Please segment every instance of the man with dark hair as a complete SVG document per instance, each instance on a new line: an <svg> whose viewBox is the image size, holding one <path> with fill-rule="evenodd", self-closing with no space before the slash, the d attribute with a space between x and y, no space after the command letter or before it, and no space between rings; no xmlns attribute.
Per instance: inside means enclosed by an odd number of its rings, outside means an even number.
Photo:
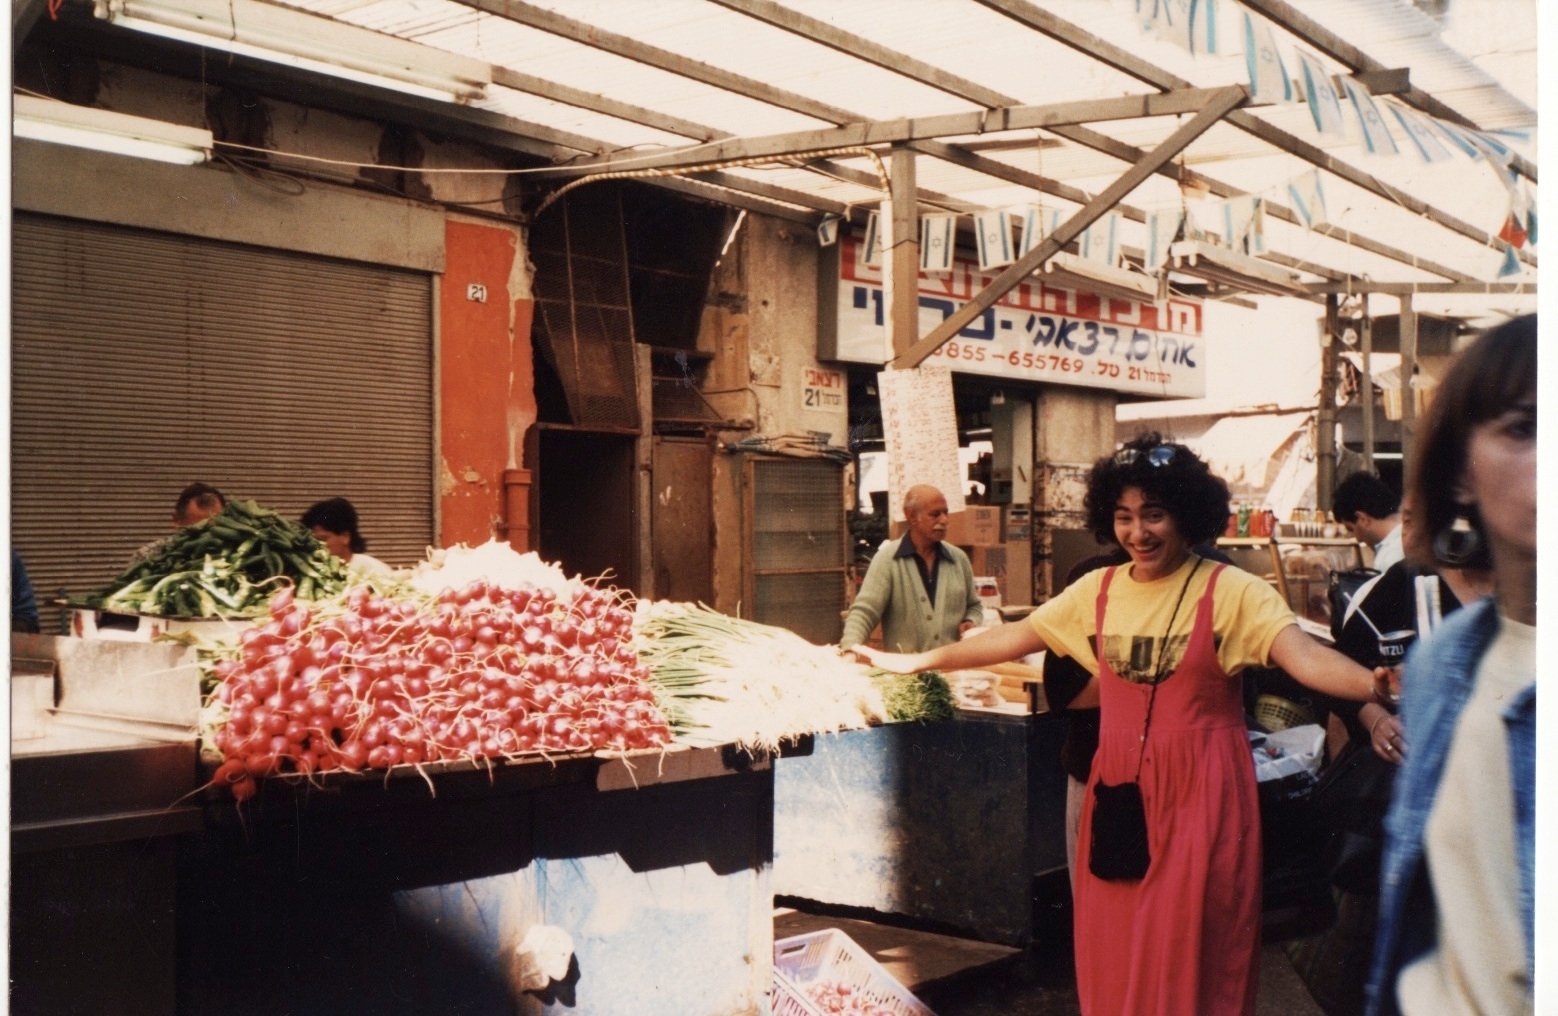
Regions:
<svg viewBox="0 0 1558 1016"><path fill-rule="evenodd" d="M206 521L221 512L226 505L226 498L219 489L209 484L196 481L183 488L176 499L171 520L174 529L180 529ZM148 543L136 550L129 564L135 564L157 553L167 538L163 537Z"/></svg>
<svg viewBox="0 0 1558 1016"><path fill-rule="evenodd" d="M216 487L202 482L193 482L181 491L175 503L172 520L175 528L181 528L201 522L219 513L226 505L226 498Z"/></svg>
<svg viewBox="0 0 1558 1016"><path fill-rule="evenodd" d="M901 539L884 542L870 564L859 591L848 612L839 646L846 651L867 639L880 623L885 647L894 652L915 652L956 641L982 620L982 608L973 580L972 563L963 551L944 542L948 519L948 503L942 492L928 485L915 485L906 492L903 505L908 529Z"/></svg>
<svg viewBox="0 0 1558 1016"><path fill-rule="evenodd" d="M1332 509L1335 519L1350 530L1355 539L1371 546L1374 552L1372 567L1382 572L1403 558L1400 505L1400 498L1376 474L1358 471L1340 482L1333 495Z"/></svg>

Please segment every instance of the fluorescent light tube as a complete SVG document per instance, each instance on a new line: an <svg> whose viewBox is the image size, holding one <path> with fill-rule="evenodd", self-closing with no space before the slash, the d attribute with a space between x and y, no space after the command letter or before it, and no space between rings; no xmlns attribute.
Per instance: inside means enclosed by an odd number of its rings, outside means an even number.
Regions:
<svg viewBox="0 0 1558 1016"><path fill-rule="evenodd" d="M13 96L13 136L179 164L192 165L208 161L213 145L213 134L209 131L96 108L80 106L42 97L18 94Z"/></svg>
<svg viewBox="0 0 1558 1016"><path fill-rule="evenodd" d="M1248 291L1270 295L1304 295L1307 291L1298 276L1271 263L1222 246L1191 240L1173 242L1170 249L1174 270Z"/></svg>
<svg viewBox="0 0 1558 1016"><path fill-rule="evenodd" d="M1158 286L1155 278L1067 253L1060 252L1046 262L1044 275L1040 280L1067 286L1097 295L1149 303L1157 301Z"/></svg>
<svg viewBox="0 0 1558 1016"><path fill-rule="evenodd" d="M435 99L468 103L483 99L491 79L491 64L416 42L260 0L95 0L94 15L114 24L194 44Z"/></svg>

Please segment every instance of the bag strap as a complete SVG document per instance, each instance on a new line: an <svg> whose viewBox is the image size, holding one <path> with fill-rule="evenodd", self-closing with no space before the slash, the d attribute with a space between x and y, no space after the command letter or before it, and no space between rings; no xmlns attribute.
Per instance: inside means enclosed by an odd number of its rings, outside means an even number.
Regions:
<svg viewBox="0 0 1558 1016"><path fill-rule="evenodd" d="M1134 781L1139 783L1145 756L1145 747L1158 686L1164 678L1163 666L1173 626L1191 581L1203 560L1198 556L1181 588L1159 648L1159 658L1154 670L1150 694L1144 720L1144 726L1138 758L1138 764Z"/></svg>

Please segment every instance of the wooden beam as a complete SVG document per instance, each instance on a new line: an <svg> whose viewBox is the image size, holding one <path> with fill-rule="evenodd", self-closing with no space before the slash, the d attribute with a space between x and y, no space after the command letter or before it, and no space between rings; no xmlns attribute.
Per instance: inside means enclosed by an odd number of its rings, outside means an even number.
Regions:
<svg viewBox="0 0 1558 1016"><path fill-rule="evenodd" d="M760 198L741 191L732 190L699 180L682 177L648 178L641 182L689 196L815 227L820 221L821 213L790 207Z"/></svg>
<svg viewBox="0 0 1558 1016"><path fill-rule="evenodd" d="M1375 293L1402 296L1415 294L1510 295L1536 295L1538 291L1535 283L1488 283L1478 282L1446 283L1395 283L1361 279L1355 279L1347 282L1335 283L1311 284L1305 288L1312 294L1339 293Z"/></svg>
<svg viewBox="0 0 1558 1016"><path fill-rule="evenodd" d="M494 84L541 97L567 105L607 115L680 136L706 141L734 136L727 133L677 117L500 66L492 66L492 79Z"/></svg>
<svg viewBox="0 0 1558 1016"><path fill-rule="evenodd" d="M851 210L847 204L833 199L742 177L727 172L704 172L690 178L764 199L795 205L820 212L842 215ZM654 182L655 178L649 178L645 182Z"/></svg>
<svg viewBox="0 0 1558 1016"><path fill-rule="evenodd" d="M1066 125L1194 113L1205 107L1221 89L1189 89L1172 92L1032 106L1010 106L973 112L893 120L851 123L836 127L720 141L655 154L629 153L556 169L554 175L583 175L615 169L622 163L634 168L670 168L730 160L788 156L837 148L878 146L950 136L1032 129L1051 129Z"/></svg>
<svg viewBox="0 0 1558 1016"><path fill-rule="evenodd" d="M1383 70L1384 66L1354 45L1318 23L1286 0L1247 0L1245 6L1259 13L1276 25L1291 33L1360 76ZM1478 124L1429 93L1409 85L1405 91L1398 93L1405 102L1433 117L1479 131ZM1522 157L1517 156L1516 170L1536 182L1536 166Z"/></svg>
<svg viewBox="0 0 1558 1016"><path fill-rule="evenodd" d="M517 0L459 0L462 4L592 48L664 70L712 86L832 123L847 123L861 118L836 107L675 53Z"/></svg>
<svg viewBox="0 0 1558 1016"><path fill-rule="evenodd" d="M770 0L713 0L713 2L757 20L829 47L847 56L865 61L892 72L900 74L987 108L1014 106L1020 104L997 91L889 48L869 39L840 29Z"/></svg>
<svg viewBox="0 0 1558 1016"><path fill-rule="evenodd" d="M919 215L915 198L916 184L915 151L903 145L896 145L890 156L890 226L885 257L884 274L888 337L895 356L901 356L918 341L918 279L920 258Z"/></svg>
<svg viewBox="0 0 1558 1016"><path fill-rule="evenodd" d="M776 27L986 107L1013 107L1021 105L1018 99L947 72L883 46L866 37L850 33L767 0L713 0L720 4ZM1326 234L1363 249L1453 280L1471 280L1473 276L1429 262L1419 256L1331 227L1325 227ZM1049 127L1051 133L1118 158L1127 163L1139 162L1144 152L1084 127ZM940 145L937 151L916 143L919 150L967 168L974 168L960 158L954 146ZM1244 194L1243 190L1188 172L1223 198ZM1287 207L1268 201L1267 213L1292 224L1300 224L1300 218ZM978 171L1014 182L1013 178L987 168ZM1387 70L1375 84L1382 89L1390 86ZM1167 175L1179 175L1174 168L1166 167L1159 171ZM1337 273L1323 269L1314 273L1330 278ZM1061 193L1037 186L1039 190L1050 193ZM1087 202L1085 196L1076 200L1079 204Z"/></svg>
<svg viewBox="0 0 1558 1016"><path fill-rule="evenodd" d="M1494 236L1430 205L1332 156L1324 150L1245 111L1235 110L1226 117L1229 123L1286 153L1292 154L1367 191L1392 202L1482 246L1501 251L1508 245ZM989 8L1139 80L1168 92L1190 86L1190 82L1158 67L1128 51L1065 20L1027 0L975 0ZM1527 252L1516 249L1517 256L1525 263L1535 265L1535 259Z"/></svg>
<svg viewBox="0 0 1558 1016"><path fill-rule="evenodd" d="M1013 288L1138 186L1161 166L1171 160L1216 123L1246 100L1248 92L1241 86L1229 86L1220 90L1218 96L1086 205L1063 223L1040 244L1004 270L989 284L910 349L893 360L893 367L914 367Z"/></svg>

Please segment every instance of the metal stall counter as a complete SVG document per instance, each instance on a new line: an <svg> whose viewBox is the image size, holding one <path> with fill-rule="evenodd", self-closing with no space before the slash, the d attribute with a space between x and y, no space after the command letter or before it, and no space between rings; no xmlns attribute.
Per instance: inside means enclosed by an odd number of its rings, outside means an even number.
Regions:
<svg viewBox="0 0 1558 1016"><path fill-rule="evenodd" d="M400 766L385 772L269 778L243 806L207 783L194 739L200 689L191 650L178 645L18 636L13 639L13 701L36 707L14 710L13 827L13 1012L120 1011L193 1014L292 1013L634 1013L646 1016L758 1016L771 992L773 769L768 759L717 747L527 757L518 761Z"/></svg>

